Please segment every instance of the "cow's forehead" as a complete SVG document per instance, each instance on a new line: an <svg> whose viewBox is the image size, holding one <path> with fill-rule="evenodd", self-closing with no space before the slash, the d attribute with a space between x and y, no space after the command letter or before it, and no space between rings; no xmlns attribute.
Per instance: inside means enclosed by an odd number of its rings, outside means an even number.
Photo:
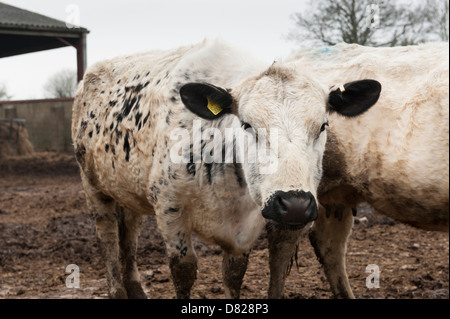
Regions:
<svg viewBox="0 0 450 319"><path fill-rule="evenodd" d="M325 88L309 76L300 73L294 69L283 67L276 67L272 66L266 71L243 84L239 100L238 113L242 120L262 124L264 123L269 124L277 121L281 118L288 118L293 121L297 121L302 122L307 121L312 122L316 121L321 122L326 115L326 101L327 97Z"/></svg>

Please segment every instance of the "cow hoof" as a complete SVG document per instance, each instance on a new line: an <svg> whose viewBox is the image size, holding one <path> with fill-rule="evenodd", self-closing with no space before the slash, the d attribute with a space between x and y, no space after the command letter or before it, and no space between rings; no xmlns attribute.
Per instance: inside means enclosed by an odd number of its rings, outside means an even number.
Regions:
<svg viewBox="0 0 450 319"><path fill-rule="evenodd" d="M109 296L110 299L126 299L128 298L126 290L123 288L119 288L114 291L110 291Z"/></svg>
<svg viewBox="0 0 450 319"><path fill-rule="evenodd" d="M127 293L129 299L147 299L147 296L142 287L140 283L135 281L128 282L130 283L125 284Z"/></svg>

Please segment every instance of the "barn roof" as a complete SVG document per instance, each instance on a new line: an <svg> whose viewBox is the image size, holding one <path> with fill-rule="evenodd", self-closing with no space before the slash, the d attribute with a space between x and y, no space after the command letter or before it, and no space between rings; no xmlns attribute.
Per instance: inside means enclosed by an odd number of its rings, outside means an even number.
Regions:
<svg viewBox="0 0 450 319"><path fill-rule="evenodd" d="M86 29L81 27L77 28L68 28L65 22L48 17L41 14L18 8L0 2L0 28L14 30L14 29L27 30L38 30L59 31L65 33L85 33L90 32Z"/></svg>
<svg viewBox="0 0 450 319"><path fill-rule="evenodd" d="M6 30L12 30L49 31L56 31L64 33L73 33L77 34L90 32L86 29L81 27L75 28L68 28L65 22L55 19L36 13L9 5L0 2L0 28Z"/></svg>
<svg viewBox="0 0 450 319"><path fill-rule="evenodd" d="M86 34L90 32L86 28L67 25L66 22L51 18L43 15L19 8L0 2L0 43L5 44L0 46L0 58L33 52L58 48L67 46L71 46L75 47L77 51L78 79L80 80L86 66Z"/></svg>

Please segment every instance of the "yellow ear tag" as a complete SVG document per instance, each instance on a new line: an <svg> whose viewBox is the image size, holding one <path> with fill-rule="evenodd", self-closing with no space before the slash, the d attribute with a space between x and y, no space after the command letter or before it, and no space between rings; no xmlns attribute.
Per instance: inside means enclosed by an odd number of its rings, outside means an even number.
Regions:
<svg viewBox="0 0 450 319"><path fill-rule="evenodd" d="M207 99L208 101L207 108L215 115L219 114L223 109L217 104L212 103L208 97Z"/></svg>

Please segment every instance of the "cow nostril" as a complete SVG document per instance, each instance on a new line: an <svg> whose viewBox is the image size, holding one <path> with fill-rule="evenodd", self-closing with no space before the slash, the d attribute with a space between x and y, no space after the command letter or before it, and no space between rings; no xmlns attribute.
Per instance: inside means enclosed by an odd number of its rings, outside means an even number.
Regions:
<svg viewBox="0 0 450 319"><path fill-rule="evenodd" d="M288 207L286 202L287 202L286 200L280 197L277 197L277 201L279 208L280 212L283 213L287 213L288 211Z"/></svg>

